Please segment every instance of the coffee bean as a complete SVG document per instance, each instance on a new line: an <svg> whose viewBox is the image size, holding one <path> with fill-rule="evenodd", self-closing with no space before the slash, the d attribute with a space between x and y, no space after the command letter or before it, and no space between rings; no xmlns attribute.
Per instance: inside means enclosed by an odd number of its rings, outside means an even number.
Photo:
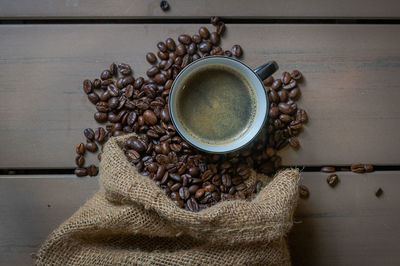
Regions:
<svg viewBox="0 0 400 266"><path fill-rule="evenodd" d="M224 22L220 21L217 23L217 27L216 31L218 35L222 35L223 34L225 30L225 26Z"/></svg>
<svg viewBox="0 0 400 266"><path fill-rule="evenodd" d="M293 137L291 137L290 139L289 137L289 142L290 146L296 149L298 149L300 146L300 144L297 138Z"/></svg>
<svg viewBox="0 0 400 266"><path fill-rule="evenodd" d="M83 89L86 94L88 94L92 92L93 90L92 86L92 82L90 80L86 79L85 81L84 79L83 85Z"/></svg>
<svg viewBox="0 0 400 266"><path fill-rule="evenodd" d="M167 47L165 43L163 42L159 42L157 43L157 47L161 52L165 52L167 51Z"/></svg>
<svg viewBox="0 0 400 266"><path fill-rule="evenodd" d="M279 90L280 86L281 88L282 82L280 79L276 79L278 80L275 80L272 84L271 88L275 90Z"/></svg>
<svg viewBox="0 0 400 266"><path fill-rule="evenodd" d="M99 101L99 97L97 93L95 92L90 93L88 94L88 98L91 103L95 104Z"/></svg>
<svg viewBox="0 0 400 266"><path fill-rule="evenodd" d="M287 72L283 72L282 75L281 79L283 83L284 84L286 85L287 83L288 85L291 79L291 75Z"/></svg>
<svg viewBox="0 0 400 266"><path fill-rule="evenodd" d="M119 71L121 74L127 76L125 75L130 75L132 73L132 69L131 68L128 64L122 63L121 62L118 66Z"/></svg>
<svg viewBox="0 0 400 266"><path fill-rule="evenodd" d="M231 48L233 49L231 50L233 55L238 58L242 56L243 52L241 46L239 45L235 45Z"/></svg>
<svg viewBox="0 0 400 266"><path fill-rule="evenodd" d="M155 125L156 124L158 120L156 115L155 115L153 111L149 110L147 110L143 113L143 117L146 122L152 125Z"/></svg>
<svg viewBox="0 0 400 266"><path fill-rule="evenodd" d="M378 197L379 197L383 194L383 190L379 187L375 192L375 196Z"/></svg>
<svg viewBox="0 0 400 266"><path fill-rule="evenodd" d="M364 167L366 172L368 173L369 172L373 172L374 170L374 169L373 165L369 164L365 164Z"/></svg>
<svg viewBox="0 0 400 266"><path fill-rule="evenodd" d="M83 167L85 160L83 156L82 155L78 155L75 159L75 162L78 167Z"/></svg>
<svg viewBox="0 0 400 266"><path fill-rule="evenodd" d="M288 98L288 94L285 90L281 90L277 92L280 100L282 102L286 102Z"/></svg>
<svg viewBox="0 0 400 266"><path fill-rule="evenodd" d="M158 68L159 67L154 66L150 68L149 68L146 73L148 75L146 76L153 77L160 72Z"/></svg>
<svg viewBox="0 0 400 266"><path fill-rule="evenodd" d="M138 162L138 161L140 158L140 153L135 150L127 150L126 153L125 153L128 160L129 161L134 163Z"/></svg>
<svg viewBox="0 0 400 266"><path fill-rule="evenodd" d="M182 180L180 175L175 173L169 173L169 177L173 180L177 182L181 182Z"/></svg>
<svg viewBox="0 0 400 266"><path fill-rule="evenodd" d="M101 80L99 79L94 79L92 83L93 90L94 89L100 89L101 85Z"/></svg>
<svg viewBox="0 0 400 266"><path fill-rule="evenodd" d="M232 56L232 52L228 50L226 50L225 52L224 50L224 55L228 57L231 57Z"/></svg>
<svg viewBox="0 0 400 266"><path fill-rule="evenodd" d="M208 41L204 41L206 42L203 42L199 44L199 48L200 52L205 53L210 51L212 46L212 44Z"/></svg>
<svg viewBox="0 0 400 266"><path fill-rule="evenodd" d="M94 138L95 134L93 130L89 128L86 128L84 131L84 133L85 137L89 140L94 140Z"/></svg>
<svg viewBox="0 0 400 266"><path fill-rule="evenodd" d="M104 70L101 75L101 79L104 80L106 80L112 78L112 73L108 70Z"/></svg>
<svg viewBox="0 0 400 266"><path fill-rule="evenodd" d="M300 92L299 88L294 88L291 90L290 91L288 95L289 99L294 100L294 101L298 100L300 96Z"/></svg>
<svg viewBox="0 0 400 266"><path fill-rule="evenodd" d="M291 80L290 83L283 86L281 87L286 90L290 90L296 87L297 86L297 82L295 80Z"/></svg>
<svg viewBox="0 0 400 266"><path fill-rule="evenodd" d="M211 33L209 38L211 43L214 45L218 45L220 41L220 36L215 32L213 32Z"/></svg>
<svg viewBox="0 0 400 266"><path fill-rule="evenodd" d="M162 0L160 3L160 8L164 11L170 10L169 9L169 4L166 0Z"/></svg>
<svg viewBox="0 0 400 266"><path fill-rule="evenodd" d="M87 170L86 168L76 168L74 172L76 176L81 177L87 176L88 175Z"/></svg>
<svg viewBox="0 0 400 266"><path fill-rule="evenodd" d="M201 43L202 39L199 35L195 34L191 37L192 42L197 44Z"/></svg>
<svg viewBox="0 0 400 266"><path fill-rule="evenodd" d="M339 181L338 175L334 174L331 174L327 179L327 183L332 187L336 186Z"/></svg>
<svg viewBox="0 0 400 266"><path fill-rule="evenodd" d="M94 118L97 122L102 123L106 122L107 120L107 113L100 112L96 112L94 115Z"/></svg>
<svg viewBox="0 0 400 266"><path fill-rule="evenodd" d="M86 144L86 149L90 152L96 152L98 149L98 147L96 143L92 141L88 141Z"/></svg>
<svg viewBox="0 0 400 266"><path fill-rule="evenodd" d="M194 199L198 199L201 198L205 193L205 189L203 188L201 188L197 190L194 197L196 198Z"/></svg>
<svg viewBox="0 0 400 266"><path fill-rule="evenodd" d="M178 36L178 40L181 44L188 45L191 43L191 38L190 36L186 34L183 34Z"/></svg>
<svg viewBox="0 0 400 266"><path fill-rule="evenodd" d="M97 176L98 172L98 168L94 165L93 164L91 165L87 168L87 171L88 175L92 177L93 176Z"/></svg>
<svg viewBox="0 0 400 266"><path fill-rule="evenodd" d="M336 171L335 167L329 166L325 166L321 168L321 172L329 173L334 172Z"/></svg>
<svg viewBox="0 0 400 266"><path fill-rule="evenodd" d="M365 173L366 171L365 166L364 168L364 164L354 164L352 165L351 166L351 171L355 173Z"/></svg>
<svg viewBox="0 0 400 266"><path fill-rule="evenodd" d="M103 143L105 141L106 135L106 130L105 132L104 128L100 127L96 129L94 134L94 139L99 143Z"/></svg>
<svg viewBox="0 0 400 266"><path fill-rule="evenodd" d="M127 147L128 147L138 152L142 152L146 151L147 148L144 142L140 140L136 137L132 137L128 138L126 143Z"/></svg>
<svg viewBox="0 0 400 266"><path fill-rule="evenodd" d="M308 116L305 110L300 109L300 110L297 111L296 115L296 119L303 123L306 123L308 120Z"/></svg>
<svg viewBox="0 0 400 266"><path fill-rule="evenodd" d="M187 54L183 57L182 62L181 68L185 68L190 62L190 56Z"/></svg>
<svg viewBox="0 0 400 266"><path fill-rule="evenodd" d="M198 205L198 204L194 198L191 198L186 201L186 205L189 211L196 212L200 210L199 206Z"/></svg>
<svg viewBox="0 0 400 266"><path fill-rule="evenodd" d="M202 39L208 39L210 37L210 33L208 29L205 27L200 27L199 30L199 34Z"/></svg>
<svg viewBox="0 0 400 266"><path fill-rule="evenodd" d="M158 74L154 77L154 81L158 84L161 85L165 84L165 83L167 80L166 76L164 74L160 73Z"/></svg>
<svg viewBox="0 0 400 266"><path fill-rule="evenodd" d="M76 149L76 153L80 155L84 155L85 151L85 145L83 143L79 143L78 145L77 143Z"/></svg>
<svg viewBox="0 0 400 266"><path fill-rule="evenodd" d="M197 45L195 43L191 43L188 47L187 49L187 53L190 55L191 55L195 54L197 49Z"/></svg>
<svg viewBox="0 0 400 266"><path fill-rule="evenodd" d="M179 56L184 56L182 55L186 54L186 49L185 45L180 43L180 44L177 45L176 50L176 54Z"/></svg>
<svg viewBox="0 0 400 266"><path fill-rule="evenodd" d="M119 101L117 97L113 97L109 99L107 103L108 103L108 107L112 110L112 109L116 109L118 107L119 103Z"/></svg>
<svg viewBox="0 0 400 266"><path fill-rule="evenodd" d="M110 109L108 105L108 103L104 102L99 102L96 104L96 108L99 112L106 113L110 111Z"/></svg>
<svg viewBox="0 0 400 266"><path fill-rule="evenodd" d="M300 80L302 77L301 71L300 73L298 70L293 70L291 74L291 77L295 80Z"/></svg>
<svg viewBox="0 0 400 266"><path fill-rule="evenodd" d="M168 60L169 56L168 52L164 52L158 51L157 56L158 54L158 57L162 60ZM163 68L161 67L159 66L159 68ZM160 63L161 65L161 62Z"/></svg>
<svg viewBox="0 0 400 266"><path fill-rule="evenodd" d="M210 55L223 55L223 51L221 47L215 47L215 48L211 50Z"/></svg>
<svg viewBox="0 0 400 266"><path fill-rule="evenodd" d="M281 103L278 104L279 111L285 114L290 114L294 111L293 110L292 106L286 103L281 102Z"/></svg>
<svg viewBox="0 0 400 266"><path fill-rule="evenodd" d="M271 102L275 103L279 103L280 99L278 93L273 89L271 89L268 96L270 101Z"/></svg>
<svg viewBox="0 0 400 266"><path fill-rule="evenodd" d="M309 191L307 187L303 185L299 185L299 195L301 198L305 198L304 199L309 197Z"/></svg>
<svg viewBox="0 0 400 266"><path fill-rule="evenodd" d="M187 200L190 196L190 194L189 189L185 187L181 187L179 190L179 194L181 199L183 200Z"/></svg>
<svg viewBox="0 0 400 266"><path fill-rule="evenodd" d="M210 23L215 26L217 25L217 24L220 20L220 18L216 16L212 16L210 20Z"/></svg>
<svg viewBox="0 0 400 266"><path fill-rule="evenodd" d="M285 123L290 123L293 119L294 118L286 114L281 114L279 117L280 120Z"/></svg>

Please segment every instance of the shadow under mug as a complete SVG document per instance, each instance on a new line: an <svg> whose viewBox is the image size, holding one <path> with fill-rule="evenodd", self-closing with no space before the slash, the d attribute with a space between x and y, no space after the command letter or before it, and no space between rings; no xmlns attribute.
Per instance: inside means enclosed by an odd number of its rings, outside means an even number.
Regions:
<svg viewBox="0 0 400 266"><path fill-rule="evenodd" d="M221 56L209 56L197 60L185 67L177 76L172 85L169 97L169 111L172 122L180 136L191 145L203 151L211 153L226 153L235 151L242 148L254 140L263 127L268 116L269 106L268 98L262 81L270 76L279 69L276 61L271 61L253 70L249 67L240 61L229 57ZM255 116L254 120L245 134L239 138L229 143L220 144L208 144L195 139L185 132L177 116L177 107L179 104L178 95L188 74L192 73L197 69L207 65L225 65L233 68L245 76L250 83L251 87L255 94L257 102Z"/></svg>

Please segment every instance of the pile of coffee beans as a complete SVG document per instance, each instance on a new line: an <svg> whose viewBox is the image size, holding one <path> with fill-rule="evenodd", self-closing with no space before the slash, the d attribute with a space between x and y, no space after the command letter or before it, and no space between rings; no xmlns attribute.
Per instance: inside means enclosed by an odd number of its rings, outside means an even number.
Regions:
<svg viewBox="0 0 400 266"><path fill-rule="evenodd" d="M301 147L297 138L308 119L305 111L299 108L295 102L299 99L301 93L298 84L302 79L302 74L295 69L292 73L284 72L278 80L270 77L263 82L268 95L270 104L269 119L258 138L241 151L224 155L208 154L193 148L179 136L171 122L168 110L168 98L173 81L181 70L190 63L200 58L212 55L234 56L239 58L244 54L241 45L234 45L231 50L225 50L219 45L226 25L217 17L212 17L211 22L216 28L211 33L207 27L200 27L197 33L191 36L186 34L179 35L177 41L171 38L161 41L157 44L158 52L146 54L146 60L151 66L146 73L148 78L139 77L135 78L131 67L125 63L117 64L113 63L110 67L102 72L99 79L83 81L83 89L91 103L96 105L97 111L94 115L94 119L106 127L85 130L86 144L80 142L76 149L77 154L76 163L78 167L75 171L76 176L97 175L97 166L83 167L85 150L95 152L99 150L98 145L102 145L110 137L135 132L139 137L130 137L123 149L129 162L136 167L141 174L155 181L168 196L179 206L191 211L199 211L220 201L237 198L251 200L261 189L263 185L260 181L248 188L244 182L249 178L252 168L264 174L271 175L281 167L281 158L277 155L277 151L289 145L296 149Z"/></svg>

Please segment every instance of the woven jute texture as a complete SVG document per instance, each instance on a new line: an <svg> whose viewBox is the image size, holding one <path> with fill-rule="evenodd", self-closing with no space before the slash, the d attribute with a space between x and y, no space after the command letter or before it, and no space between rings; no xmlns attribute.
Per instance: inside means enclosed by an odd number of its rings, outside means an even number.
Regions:
<svg viewBox="0 0 400 266"><path fill-rule="evenodd" d="M269 182L253 201L234 200L221 202L200 212L190 212L176 206L152 180L139 174L135 168L129 163L120 147L130 135L110 139L105 146L100 164L101 188L91 199L49 236L37 255L36 265L290 265L290 258L285 237L293 223L293 215L298 195L299 172L295 170L285 170L276 175L272 180L253 171L249 183L261 179Z"/></svg>

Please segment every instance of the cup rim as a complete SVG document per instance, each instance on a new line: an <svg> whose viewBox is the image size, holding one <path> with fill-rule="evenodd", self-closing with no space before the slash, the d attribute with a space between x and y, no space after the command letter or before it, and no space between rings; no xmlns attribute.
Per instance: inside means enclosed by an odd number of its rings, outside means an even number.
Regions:
<svg viewBox="0 0 400 266"><path fill-rule="evenodd" d="M201 151L214 154L223 154L227 153L234 152L241 149L253 141L259 135L263 128L266 122L268 117L269 107L269 103L267 95L263 83L261 79L254 71L254 70L239 60L231 57L223 56L207 56L190 63L185 68L180 71L172 83L169 95L168 104L168 109L170 116L171 121L175 128L178 133L183 140L187 142L192 146ZM236 147L233 144L237 143L238 139L232 142L227 144L217 145L220 147L227 147L222 151L208 150L195 144L187 134L184 134L180 131L183 131L176 120L174 116L175 112L173 112L173 104L174 99L173 94L175 86L179 79L189 67L202 61L209 60L215 58L225 60L229 60L234 61L238 63L249 70L257 78L260 83L262 87L263 94L265 97L265 107L266 111L263 115L263 121L259 125L259 127L255 129L256 133L249 140L243 144ZM250 130L243 135L240 139L249 134ZM204 144L204 146L213 146L211 145ZM250 128L254 127L255 121L253 124ZM234 147L229 149L230 146Z"/></svg>

